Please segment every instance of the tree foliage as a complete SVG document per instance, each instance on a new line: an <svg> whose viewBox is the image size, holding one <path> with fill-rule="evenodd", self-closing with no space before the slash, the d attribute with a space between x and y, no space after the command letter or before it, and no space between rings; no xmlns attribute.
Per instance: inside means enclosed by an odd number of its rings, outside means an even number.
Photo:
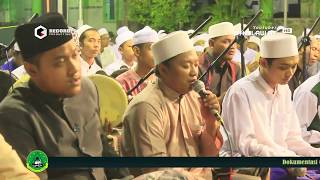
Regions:
<svg viewBox="0 0 320 180"><path fill-rule="evenodd" d="M148 25L158 30L162 29L168 32L184 28L188 24L191 15L190 6L192 0L130 0L129 5L129 17L131 21L137 22L142 25Z"/></svg>
<svg viewBox="0 0 320 180"><path fill-rule="evenodd" d="M213 19L207 26L220 22L225 21L229 21L235 24L240 22L242 17L246 17L245 22L247 23L254 14L254 12L245 5L246 0L220 0L213 4L207 3L201 4L194 0L130 0L129 5L129 17L131 22L135 22L140 24L141 26L148 25L158 30L163 29L168 32L181 29L186 30L190 29L194 29L204 21L209 15L213 15ZM205 31L206 27L202 30Z"/></svg>

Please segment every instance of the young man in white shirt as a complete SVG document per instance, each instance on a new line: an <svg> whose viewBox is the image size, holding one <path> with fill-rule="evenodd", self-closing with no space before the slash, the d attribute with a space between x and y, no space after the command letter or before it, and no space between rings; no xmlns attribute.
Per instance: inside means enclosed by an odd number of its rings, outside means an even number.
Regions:
<svg viewBox="0 0 320 180"><path fill-rule="evenodd" d="M319 116L320 108L319 110L320 84L320 73L317 74L309 78L303 83L294 91L293 100L296 111L300 121L300 126L302 130L302 135L304 140L316 147L320 147L320 131Z"/></svg>
<svg viewBox="0 0 320 180"><path fill-rule="evenodd" d="M299 121L291 100L291 93L287 84L296 70L299 59L297 45L295 36L281 33L275 33L261 38L261 52L260 67L252 73L236 82L227 92L222 105L223 110L222 115L225 121L226 128L230 133L234 143L234 149L244 156L320 156L320 149L314 148L302 139Z"/></svg>
<svg viewBox="0 0 320 180"><path fill-rule="evenodd" d="M102 70L100 66L96 63L95 58L99 55L101 46L100 41L101 41L100 36L97 30L92 27L88 25L84 25L80 27L77 31L79 39L80 48L81 54L81 66L82 76L88 76L96 73L97 71Z"/></svg>

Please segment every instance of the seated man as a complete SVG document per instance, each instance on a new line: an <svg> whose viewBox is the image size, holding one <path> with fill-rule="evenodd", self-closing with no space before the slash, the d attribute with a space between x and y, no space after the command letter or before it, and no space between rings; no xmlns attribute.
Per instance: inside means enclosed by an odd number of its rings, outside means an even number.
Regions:
<svg viewBox="0 0 320 180"><path fill-rule="evenodd" d="M116 43L116 47L118 51L121 55L121 59L117 59L117 60L106 67L104 69L108 75L112 75L114 72L124 68L129 69L130 69L135 66L136 59L132 48L133 44L133 39L134 33L127 28L129 27L124 26L117 31Z"/></svg>
<svg viewBox="0 0 320 180"><path fill-rule="evenodd" d="M122 86L126 92L127 92L137 85L136 84L140 81L140 79L147 75L154 66L154 62L152 53L150 48L152 44L158 40L158 36L156 31L147 26L142 29L136 32L133 38L133 50L135 55L137 59L137 64L135 68L131 69L130 69L117 77L116 79ZM136 88L131 94L131 95L135 95L137 94L145 88L147 84L147 81L144 81L141 85ZM149 80L153 79L153 75L147 79Z"/></svg>
<svg viewBox="0 0 320 180"><path fill-rule="evenodd" d="M3 100L0 105L0 132L13 147L24 163L30 151L39 149L43 151L50 157L54 157L58 156L63 157L95 157L106 156L111 150L104 142L101 135L101 126L99 120L99 112L97 92L92 82L85 78L81 79L80 60L79 53L71 34L66 31L60 34L50 34L49 29L68 29L62 15L55 13L44 15L35 19L31 22L17 27L15 33L15 37L19 45L24 61L24 65L27 72L30 76L30 81L14 89L12 93ZM103 168L59 169L49 169L37 174L42 179L101 179L105 179L106 176ZM43 38L39 39L34 34L36 28L40 25L47 28L48 32L45 37L41 32L37 35ZM118 178L127 175L127 171L122 174L115 174L114 177Z"/></svg>
<svg viewBox="0 0 320 180"><path fill-rule="evenodd" d="M223 111L222 115L225 121L226 128L230 133L237 151L244 156L320 156L320 149L314 148L302 139L298 118L292 104L290 90L287 84L293 75L299 61L297 44L295 36L281 33L277 33L265 36L261 40L261 51L260 68L249 75L241 79L231 86L224 99L222 106Z"/></svg>
<svg viewBox="0 0 320 180"><path fill-rule="evenodd" d="M222 138L219 129L219 125L208 111L219 111L220 106L216 96L209 91L205 92L209 94L203 100L203 104L199 100L199 96L196 92L192 90L193 83L197 80L199 60L191 41L186 32L178 31L170 34L152 45L151 47L155 62L157 79L155 83L150 84L131 101L127 110L124 116L124 135L122 152L126 156L141 156L148 157L152 156L169 157L176 157L182 156L186 157L207 156L217 156L222 143ZM206 169L200 169L204 172L203 176L210 176L211 172ZM136 173L139 174L146 172L143 170Z"/></svg>
<svg viewBox="0 0 320 180"><path fill-rule="evenodd" d="M25 168L16 152L14 151L10 145L6 142L1 134L0 135L0 162L1 160L0 167L0 179L20 179L37 180L39 179L36 175L27 169Z"/></svg>
<svg viewBox="0 0 320 180"><path fill-rule="evenodd" d="M293 95L294 90L303 82L311 76L314 75L313 72L310 71L309 67L314 67L312 66L319 62L317 62L320 55L319 52L320 48L318 46L318 41L315 37L311 37L310 40L310 45L306 47L306 69L305 78L303 73L304 49L302 48L299 53L299 62L297 66L297 68L293 76L290 80L288 84L290 89Z"/></svg>
<svg viewBox="0 0 320 180"><path fill-rule="evenodd" d="M236 43L230 49L210 71L205 78L204 81L206 85L211 91L217 95L220 103L221 103L226 92L232 84L241 78L241 73L239 64L233 62L232 60L236 52ZM207 51L204 56L204 63L201 68L204 72L209 66L229 45L229 44L233 42L235 38L235 31L232 23L228 22L222 22L209 27L209 45L210 51Z"/></svg>
<svg viewBox="0 0 320 180"><path fill-rule="evenodd" d="M92 27L88 25L83 25L77 30L77 34L79 38L79 42L81 54L80 53L81 59L81 66L82 76L88 76L96 73L97 71L102 70L100 66L97 64L95 59L98 55L100 52L100 48L101 46L100 41L100 36L97 30Z"/></svg>
<svg viewBox="0 0 320 180"><path fill-rule="evenodd" d="M320 123L319 125L320 120L319 115L320 111L319 107L320 89L320 72L308 79L303 83L294 91L293 100L297 114L299 118L300 122L300 126L302 130L302 135L304 140L316 147L320 147Z"/></svg>

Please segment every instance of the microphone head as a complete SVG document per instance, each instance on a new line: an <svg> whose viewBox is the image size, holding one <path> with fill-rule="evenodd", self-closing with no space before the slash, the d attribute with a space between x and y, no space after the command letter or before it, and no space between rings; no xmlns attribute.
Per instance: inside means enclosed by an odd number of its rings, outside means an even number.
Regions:
<svg viewBox="0 0 320 180"><path fill-rule="evenodd" d="M199 93L205 89L205 85L204 84L201 80L199 80L195 81L195 83L193 85L193 90L198 93Z"/></svg>

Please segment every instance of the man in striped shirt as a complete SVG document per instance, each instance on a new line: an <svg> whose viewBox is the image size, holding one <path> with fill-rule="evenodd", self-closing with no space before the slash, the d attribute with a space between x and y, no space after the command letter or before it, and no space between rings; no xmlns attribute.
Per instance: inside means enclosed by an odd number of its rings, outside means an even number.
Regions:
<svg viewBox="0 0 320 180"><path fill-rule="evenodd" d="M126 92L127 92L135 86L141 78L145 76L154 66L154 62L153 57L151 50L151 45L158 40L158 36L156 31L152 29L148 26L147 26L142 29L136 32L133 38L133 49L134 53L137 58L137 64L134 68L127 71L116 78L119 83L120 81L120 83ZM145 88L148 82L144 82L132 92L133 96L137 94ZM152 76L151 78L148 79L152 79Z"/></svg>

